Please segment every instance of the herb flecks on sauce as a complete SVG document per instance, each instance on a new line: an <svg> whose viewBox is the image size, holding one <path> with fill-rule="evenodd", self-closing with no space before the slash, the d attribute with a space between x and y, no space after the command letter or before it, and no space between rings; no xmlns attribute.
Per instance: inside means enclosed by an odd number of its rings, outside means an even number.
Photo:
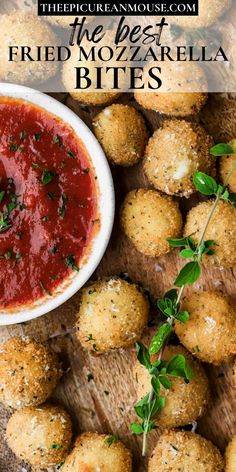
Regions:
<svg viewBox="0 0 236 472"><path fill-rule="evenodd" d="M60 283L73 271L79 272L80 262L90 244L95 231L92 222L98 218L95 176L84 147L69 126L44 110L20 100L0 98L0 127L3 131L0 139L4 147L4 166L0 194L0 308L12 307L33 302L46 294L53 294Z"/></svg>

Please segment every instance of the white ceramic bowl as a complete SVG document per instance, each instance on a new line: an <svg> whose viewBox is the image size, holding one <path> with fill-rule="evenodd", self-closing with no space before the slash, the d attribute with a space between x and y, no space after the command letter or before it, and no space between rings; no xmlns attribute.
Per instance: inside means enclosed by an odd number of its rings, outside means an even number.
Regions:
<svg viewBox="0 0 236 472"><path fill-rule="evenodd" d="M12 84L0 83L0 96L6 96L25 100L37 105L60 118L66 123L70 125L86 147L97 176L98 190L98 204L101 223L100 228L93 240L88 253L81 262L81 269L79 273L73 272L57 290L53 297L46 296L26 307L22 307L12 310L0 310L0 325L8 325L30 320L43 315L58 307L76 293L88 280L98 265L103 256L109 241L113 224L115 203L113 181L107 160L100 145L92 133L82 120L73 112L67 107L51 97L45 94L27 87Z"/></svg>

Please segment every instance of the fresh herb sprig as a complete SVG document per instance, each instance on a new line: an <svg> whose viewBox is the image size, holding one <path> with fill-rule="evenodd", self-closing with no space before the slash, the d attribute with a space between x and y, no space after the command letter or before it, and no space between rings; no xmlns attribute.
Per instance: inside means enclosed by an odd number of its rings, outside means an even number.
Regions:
<svg viewBox="0 0 236 472"><path fill-rule="evenodd" d="M201 172L196 172L193 177L193 181L196 188L202 195L215 197L198 243L196 244L193 239L189 237L178 239L169 239L168 241L171 247L179 248L181 257L189 260L179 273L174 282L174 287L165 294L162 299L157 301L157 308L168 319L160 327L151 340L149 347L147 348L140 342L136 344L137 357L139 362L147 369L150 375L150 392L134 406L135 411L141 422L131 424L131 429L134 434L139 435L143 435L143 442L142 455L145 456L147 444L147 437L150 432L156 428L156 419L159 413L165 406L165 398L163 391L171 389L171 377L176 377L183 378L185 382L191 381L193 375L186 359L183 355L179 355L175 356L168 361L163 360L163 356L164 350L174 329L174 324L176 321L184 324L188 322L189 318L189 312L181 310L180 302L186 285L192 285L200 277L203 255L208 256L213 256L215 243L213 240L205 240L205 236L217 206L220 200L227 201L236 206L236 194L230 194L227 188L230 177L236 168L236 162L235 162L227 177L224 185L219 185L212 177ZM218 156L231 155L235 153L234 149L228 144L219 144L210 149L211 155Z"/></svg>

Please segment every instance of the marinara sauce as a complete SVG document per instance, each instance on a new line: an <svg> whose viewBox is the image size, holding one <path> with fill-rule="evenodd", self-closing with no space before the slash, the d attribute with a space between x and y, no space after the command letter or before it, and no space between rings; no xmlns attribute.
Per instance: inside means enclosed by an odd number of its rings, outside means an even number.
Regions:
<svg viewBox="0 0 236 472"><path fill-rule="evenodd" d="M85 148L70 126L46 111L25 101L8 98L0 98L0 307L13 307L30 303L47 294L52 296L56 287L73 271L79 271L80 262L90 244L99 221L98 213L96 177Z"/></svg>

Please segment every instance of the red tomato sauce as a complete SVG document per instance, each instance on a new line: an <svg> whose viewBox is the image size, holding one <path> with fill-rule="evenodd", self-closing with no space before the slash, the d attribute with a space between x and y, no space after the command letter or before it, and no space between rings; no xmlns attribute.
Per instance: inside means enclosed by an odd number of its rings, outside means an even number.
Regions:
<svg viewBox="0 0 236 472"><path fill-rule="evenodd" d="M85 148L71 128L62 121L41 108L24 101L7 98L1 98L0 103L0 308L29 304L47 294L52 295L58 285L73 271L78 271L80 262L91 242L99 222L97 200L96 176Z"/></svg>

